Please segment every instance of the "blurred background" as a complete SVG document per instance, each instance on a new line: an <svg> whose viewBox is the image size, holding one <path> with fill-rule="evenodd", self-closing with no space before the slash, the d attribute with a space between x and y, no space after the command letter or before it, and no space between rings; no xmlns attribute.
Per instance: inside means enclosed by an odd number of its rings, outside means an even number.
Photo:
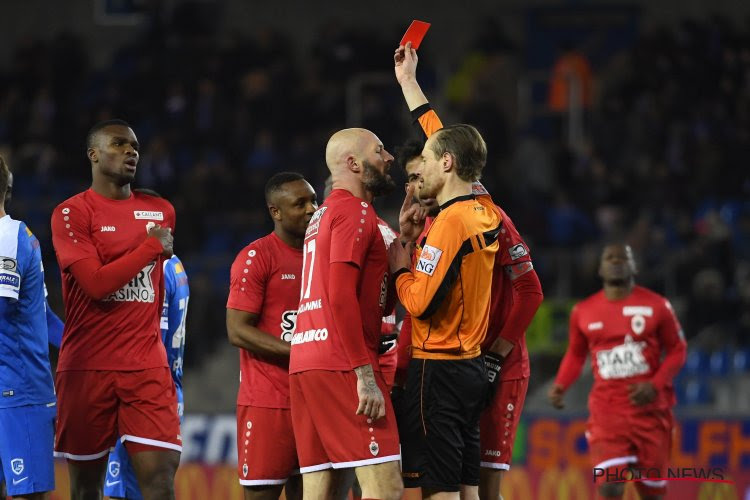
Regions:
<svg viewBox="0 0 750 500"><path fill-rule="evenodd" d="M566 347L568 311L574 302L600 289L596 271L601 244L619 237L631 242L639 263L639 282L671 299L689 342L688 363L676 382L683 436L676 449L691 466L717 465L750 475L750 94L750 4L740 0L563 1L479 0L463 4L444 1L316 2L225 0L70 0L65 2L4 0L0 5L0 149L15 175L12 217L26 221L41 240L52 307L61 314L60 279L50 239L49 218L54 205L89 186L91 176L84 145L87 128L101 120L121 117L132 125L142 146L136 185L160 191L178 210L175 247L189 274L191 290L185 362L186 448L182 461L216 465L234 460L234 416L239 355L227 342L224 319L230 265L238 250L273 229L262 197L265 180L279 170L303 172L322 198L325 143L332 132L347 125L371 128L391 151L414 135L393 71L392 53L412 18L433 23L419 53L419 80L445 124L460 121L476 124L488 142L489 160L482 180L519 229L531 249L546 297L527 335L533 370L524 423L530 432L517 443L519 471L529 473L530 494L510 489L505 498L538 498L546 476L535 476L534 468L567 470L584 451L581 425L590 378L588 372L569 395L568 411L553 414L543 396ZM533 434L541 424L578 437L560 445L572 455L540 463L538 446L557 440L558 434ZM382 216L396 226L401 190L375 203ZM236 482L230 469L208 469L190 475L211 484L217 476ZM203 498L193 486L185 487L181 498ZM705 429L706 419L718 419L727 427ZM404 176L396 167L391 171L401 186Z"/></svg>

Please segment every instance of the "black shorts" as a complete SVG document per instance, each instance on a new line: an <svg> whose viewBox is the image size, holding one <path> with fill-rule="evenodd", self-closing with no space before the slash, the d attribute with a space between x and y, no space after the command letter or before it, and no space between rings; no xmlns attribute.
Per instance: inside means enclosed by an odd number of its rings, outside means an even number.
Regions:
<svg viewBox="0 0 750 500"><path fill-rule="evenodd" d="M483 357L467 360L440 360L412 359L409 365L406 388L398 403L396 412L402 448L402 471L405 488L422 487L438 491L453 492L460 490L460 485L479 485L480 452L479 419L489 387L486 377Z"/></svg>

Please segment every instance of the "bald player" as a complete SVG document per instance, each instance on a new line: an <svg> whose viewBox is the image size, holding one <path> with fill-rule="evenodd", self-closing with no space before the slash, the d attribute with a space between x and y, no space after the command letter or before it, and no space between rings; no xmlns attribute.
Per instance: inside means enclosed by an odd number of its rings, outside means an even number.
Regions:
<svg viewBox="0 0 750 500"><path fill-rule="evenodd" d="M381 322L386 306L389 275L386 248L378 223L378 218L371 204L371 200L396 186L388 174L393 159L376 135L366 129L344 129L330 137L326 150L326 161L332 177L332 192L313 216L306 231L303 247L303 267L296 329L291 341L290 372L290 389L292 418L305 499L325 499L339 496L344 474L342 469L354 468L362 490L362 498L399 499L403 489L398 462L400 455L396 421L378 361Z"/></svg>

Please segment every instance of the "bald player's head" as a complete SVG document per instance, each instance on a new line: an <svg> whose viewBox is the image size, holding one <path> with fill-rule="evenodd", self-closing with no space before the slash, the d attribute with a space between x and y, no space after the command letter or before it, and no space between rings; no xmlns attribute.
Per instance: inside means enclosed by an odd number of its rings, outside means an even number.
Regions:
<svg viewBox="0 0 750 500"><path fill-rule="evenodd" d="M334 176L352 160L356 161L361 158L368 142L374 141L379 142L375 134L368 130L360 128L351 128L341 130L333 134L329 140L326 147L326 162L329 169Z"/></svg>

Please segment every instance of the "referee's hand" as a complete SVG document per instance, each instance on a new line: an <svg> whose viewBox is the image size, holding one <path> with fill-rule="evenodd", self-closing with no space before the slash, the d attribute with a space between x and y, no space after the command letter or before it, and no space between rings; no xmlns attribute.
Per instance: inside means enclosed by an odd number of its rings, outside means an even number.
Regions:
<svg viewBox="0 0 750 500"><path fill-rule="evenodd" d="M385 399L376 382L371 365L370 364L358 367L354 370L357 376L357 392L359 400L359 404L356 413L357 415L363 414L372 419L378 419L385 416Z"/></svg>

